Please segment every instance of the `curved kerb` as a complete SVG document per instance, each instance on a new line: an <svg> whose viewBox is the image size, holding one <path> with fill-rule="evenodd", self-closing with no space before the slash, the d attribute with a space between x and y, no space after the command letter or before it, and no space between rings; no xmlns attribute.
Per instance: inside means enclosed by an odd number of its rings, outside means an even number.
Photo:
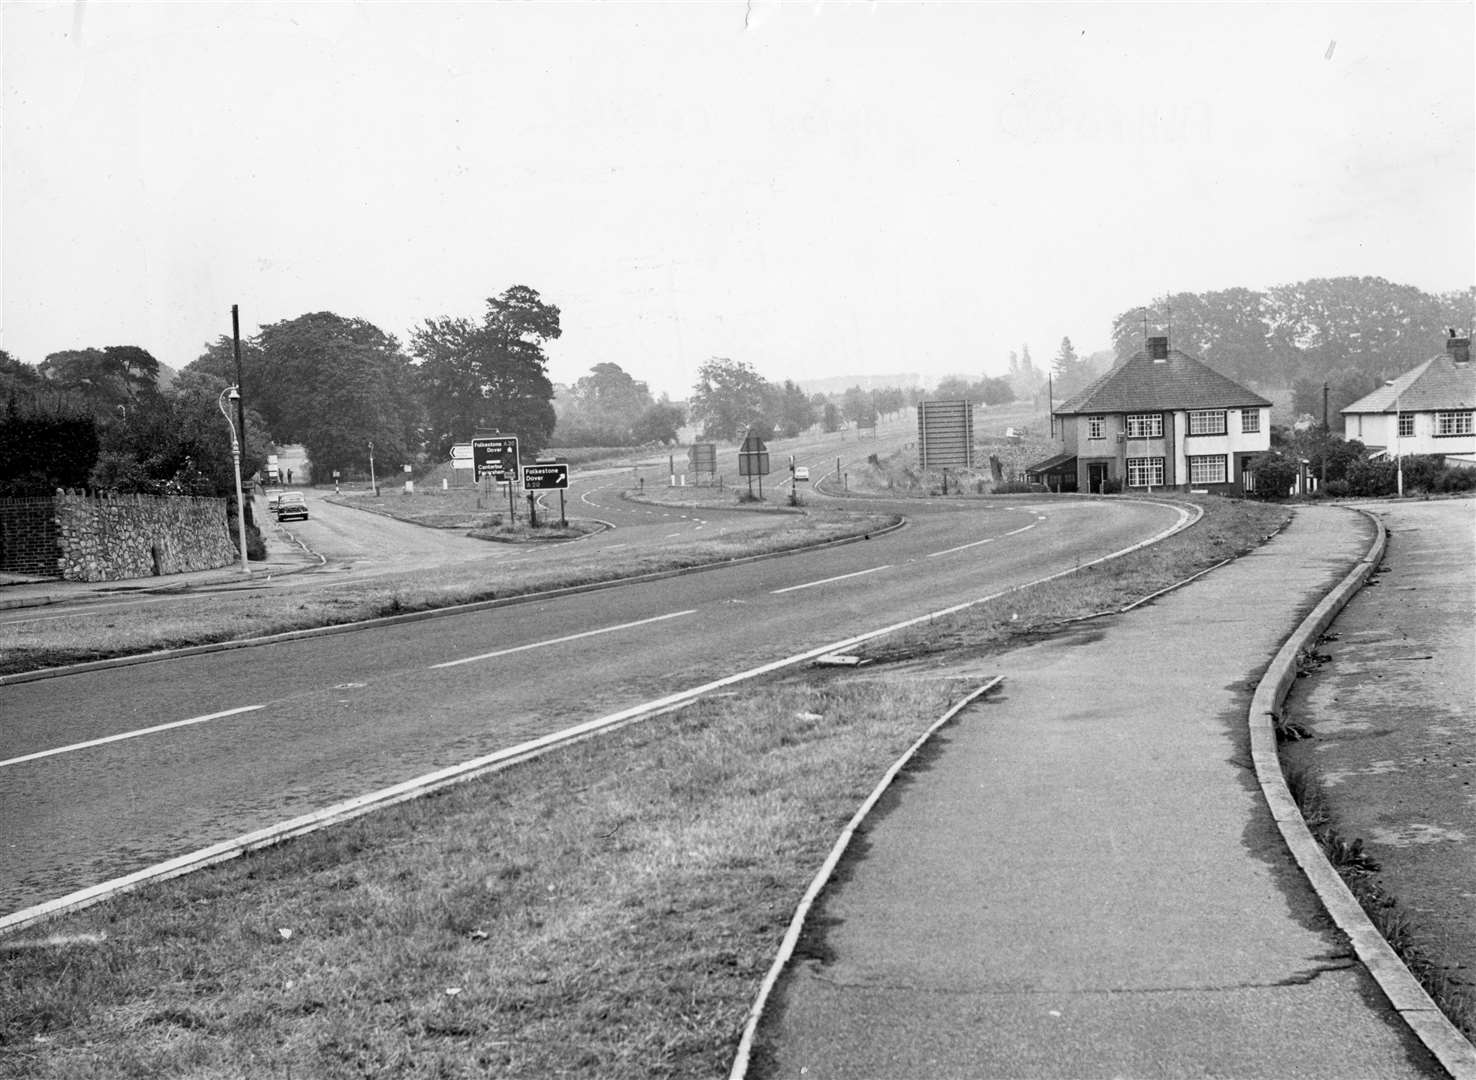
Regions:
<svg viewBox="0 0 1476 1080"><path fill-rule="evenodd" d="M967 695L936 720L890 767L839 835L828 856L814 877L796 909L773 962L751 1006L729 1076L731 1080L745 1080L757 1028L775 986L789 964L813 905L832 878L856 831L895 779L935 733L976 700L1000 684L1002 677L996 676Z"/></svg>
<svg viewBox="0 0 1476 1080"><path fill-rule="evenodd" d="M1273 719L1296 677L1298 654L1318 641L1323 633L1381 563L1387 543L1387 529L1376 516L1357 509L1376 526L1375 539L1354 569L1313 609L1282 646L1263 676L1253 696L1248 718L1253 762L1260 787L1283 838L1329 916L1344 933L1394 1009L1454 1080L1476 1080L1476 1048L1443 1014L1384 937L1376 929L1311 832L1287 786L1281 766Z"/></svg>

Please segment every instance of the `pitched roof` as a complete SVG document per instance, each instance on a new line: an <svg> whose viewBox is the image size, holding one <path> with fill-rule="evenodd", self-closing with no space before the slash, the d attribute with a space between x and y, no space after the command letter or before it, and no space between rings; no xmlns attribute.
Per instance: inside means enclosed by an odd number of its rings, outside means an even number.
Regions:
<svg viewBox="0 0 1476 1080"><path fill-rule="evenodd" d="M1476 367L1469 361L1457 364L1448 352L1430 359L1342 409L1340 413L1387 413L1395 411L1396 400L1400 411L1411 412L1441 409L1470 409L1476 406Z"/></svg>
<svg viewBox="0 0 1476 1080"><path fill-rule="evenodd" d="M1170 349L1164 361L1151 360L1146 351L1140 351L1102 375L1077 394L1053 410L1056 415L1073 415L1087 413L1117 413L1210 408L1265 407L1271 403L1180 350Z"/></svg>

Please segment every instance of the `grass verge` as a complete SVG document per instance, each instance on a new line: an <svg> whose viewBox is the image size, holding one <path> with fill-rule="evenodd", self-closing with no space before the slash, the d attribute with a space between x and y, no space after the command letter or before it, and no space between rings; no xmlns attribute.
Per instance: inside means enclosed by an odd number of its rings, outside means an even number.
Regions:
<svg viewBox="0 0 1476 1080"><path fill-rule="evenodd" d="M489 777L79 912L24 938L0 940L0 1077L474 1076L708 1077L725 1073L751 1002L796 904L839 831L885 769L968 685L895 677L881 667L839 674L812 670L726 693ZM1254 546L1278 524L1275 508L1211 501L1185 552L1173 559L1145 561L1103 592L1094 581L1073 613L1090 614L1123 587L1151 594L1189 566L1197 570ZM1008 648L1012 640L1073 614L1063 598L1043 589L1011 594L1013 621L977 641L957 627L951 646L971 655ZM938 653L931 635L915 647Z"/></svg>
<svg viewBox="0 0 1476 1080"><path fill-rule="evenodd" d="M508 566L490 558L409 574L379 576L356 582L322 576L296 578L291 588L264 589L223 602L219 593L183 596L100 616L79 605L73 614L0 626L0 675L187 646L244 639L584 585L598 584L649 574L724 563L739 558L795 550L876 531L896 522L895 515L821 511L809 515L755 516L754 528L620 552L583 551L577 546L559 548L556 558Z"/></svg>

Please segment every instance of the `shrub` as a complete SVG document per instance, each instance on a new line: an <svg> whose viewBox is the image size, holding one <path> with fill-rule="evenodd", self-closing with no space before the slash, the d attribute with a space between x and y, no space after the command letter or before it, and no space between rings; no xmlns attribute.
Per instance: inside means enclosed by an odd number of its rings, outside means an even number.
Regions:
<svg viewBox="0 0 1476 1080"><path fill-rule="evenodd" d="M1467 466L1463 467L1447 467L1442 475L1439 490L1452 493L1470 491L1476 488L1476 468Z"/></svg>

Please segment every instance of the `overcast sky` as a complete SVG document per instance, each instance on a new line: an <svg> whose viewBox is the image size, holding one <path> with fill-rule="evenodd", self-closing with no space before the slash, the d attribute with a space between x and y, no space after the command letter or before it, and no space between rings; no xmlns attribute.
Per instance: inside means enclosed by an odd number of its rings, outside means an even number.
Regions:
<svg viewBox="0 0 1476 1080"><path fill-rule="evenodd" d="M748 361L771 380L851 373L998 374L1023 342L1042 365L1068 334L1082 354L1107 345L1114 315L1167 292L1267 286L1319 276L1374 275L1440 292L1476 282L1472 3L1091 4L653 3L5 3L3 16L3 349L32 364L61 349L136 343L178 368L230 327L230 305L240 304L243 330L321 309L366 319L404 340L424 317L481 314L486 298L525 283L562 308L563 338L549 347L552 378L565 383L608 360L675 397L686 397L699 364L715 355Z"/></svg>

